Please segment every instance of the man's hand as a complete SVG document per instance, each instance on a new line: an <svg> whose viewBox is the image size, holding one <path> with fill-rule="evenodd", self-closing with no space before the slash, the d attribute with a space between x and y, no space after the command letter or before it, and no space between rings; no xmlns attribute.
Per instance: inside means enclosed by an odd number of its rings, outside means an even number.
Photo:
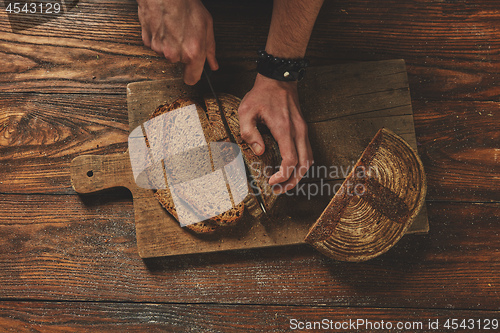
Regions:
<svg viewBox="0 0 500 333"><path fill-rule="evenodd" d="M241 103L239 109L240 130L242 139L249 144L255 154L260 155L264 153L265 147L262 137L257 128L257 123L263 123L269 128L279 147L282 158L280 169L269 180L269 184L274 186L275 193L282 193L294 188L313 163L312 151L308 137L307 126L301 114L298 98L296 82L284 82L271 79L258 74L254 86L251 91L246 94Z"/></svg>
<svg viewBox="0 0 500 333"><path fill-rule="evenodd" d="M142 38L145 45L174 63L179 62L185 63L184 80L186 84L192 85L200 80L206 58L212 70L218 70L218 65L215 56L215 43L212 17L200 0L138 0L138 13L142 29Z"/></svg>

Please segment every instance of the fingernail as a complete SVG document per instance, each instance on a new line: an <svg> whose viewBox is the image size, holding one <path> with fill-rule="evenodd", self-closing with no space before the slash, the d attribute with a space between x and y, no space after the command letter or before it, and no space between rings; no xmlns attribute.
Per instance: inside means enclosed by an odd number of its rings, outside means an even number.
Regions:
<svg viewBox="0 0 500 333"><path fill-rule="evenodd" d="M257 143L255 143L251 145L251 148L254 153L254 154L258 155L262 153L262 147Z"/></svg>

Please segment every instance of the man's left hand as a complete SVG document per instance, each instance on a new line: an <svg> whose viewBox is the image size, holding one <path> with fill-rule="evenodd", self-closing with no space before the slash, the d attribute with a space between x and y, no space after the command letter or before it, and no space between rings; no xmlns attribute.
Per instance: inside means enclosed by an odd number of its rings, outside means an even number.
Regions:
<svg viewBox="0 0 500 333"><path fill-rule="evenodd" d="M238 111L239 115L241 136L244 141L248 143L256 155L263 155L265 148L264 142L260 133L257 128L257 123L263 123L268 127L278 144L282 158L280 169L269 180L269 184L273 186L275 193L283 193L295 187L313 163L313 155L308 136L307 124L304 120L300 109L296 82L287 82L279 81L257 74L254 86L243 98Z"/></svg>

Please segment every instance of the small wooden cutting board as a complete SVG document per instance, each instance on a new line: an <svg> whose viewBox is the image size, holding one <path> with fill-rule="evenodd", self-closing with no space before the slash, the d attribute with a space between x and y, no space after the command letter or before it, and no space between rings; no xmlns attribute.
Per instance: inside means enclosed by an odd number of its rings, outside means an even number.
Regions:
<svg viewBox="0 0 500 333"><path fill-rule="evenodd" d="M104 156L88 155L75 158L71 165L71 178L74 189L79 193L90 193L114 187L126 187L132 192L134 204L137 242L139 254L143 258L284 245L302 244L311 226L320 215L334 194L331 190L341 183L379 128L386 127L402 137L416 150L416 143L411 102L405 64L403 60L391 60L308 68L307 77L300 83L299 91L302 110L309 127L309 134L316 166L324 166L321 173L312 174L303 180L293 195L283 195L279 197L275 211L270 215L258 220L246 214L237 229L221 235L197 235L181 227L163 208L150 190L139 188L134 182L128 152ZM208 92L203 82L193 88L185 85L180 78L166 80L132 83L127 86L127 96L130 131L141 125L159 105L172 102L179 97L196 97ZM241 98L252 86L255 73L249 73L223 72L214 74L213 81L218 92L230 93ZM407 233L425 233L429 230L425 205Z"/></svg>

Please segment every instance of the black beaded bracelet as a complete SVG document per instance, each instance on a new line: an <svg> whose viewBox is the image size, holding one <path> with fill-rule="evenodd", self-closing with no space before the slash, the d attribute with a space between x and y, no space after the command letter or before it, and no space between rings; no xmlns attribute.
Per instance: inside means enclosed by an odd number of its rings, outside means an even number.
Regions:
<svg viewBox="0 0 500 333"><path fill-rule="evenodd" d="M281 81L300 81L305 76L305 68L310 64L305 58L295 59L284 59L270 55L264 50L258 50L257 70L260 74L273 79Z"/></svg>

